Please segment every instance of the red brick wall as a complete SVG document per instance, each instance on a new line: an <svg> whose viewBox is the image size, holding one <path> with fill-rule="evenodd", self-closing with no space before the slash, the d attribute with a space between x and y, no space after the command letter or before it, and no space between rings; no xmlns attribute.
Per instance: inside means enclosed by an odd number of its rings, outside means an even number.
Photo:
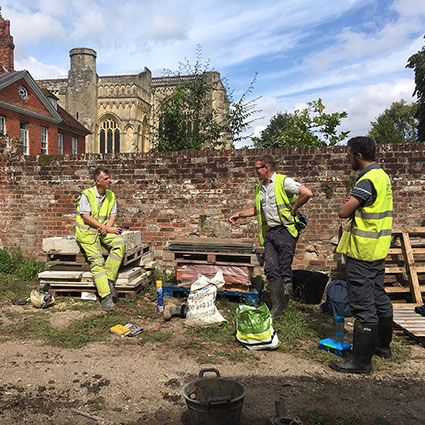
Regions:
<svg viewBox="0 0 425 425"><path fill-rule="evenodd" d="M227 220L231 214L253 202L256 179L253 164L254 158L265 151L251 150L211 151L162 154L124 154L112 155L92 154L58 157L54 156L28 157L6 154L0 155L0 246L19 247L27 254L41 255L41 238L70 234L73 228L76 198L81 191L92 184L91 173L96 166L103 165L112 171L113 189L118 199L119 215L118 224L133 230L141 230L143 240L154 244L157 257L160 261L167 241L194 233L204 236L254 238L256 233L255 218L247 219L241 226L232 228ZM303 209L309 220L308 228L300 238L294 262L294 267L306 267L327 271L336 264L330 240L337 235L340 224L336 211L347 195L349 185L355 178L355 174L347 164L345 147L320 148L275 149L266 151L277 158L279 170L301 182L313 191L314 196ZM396 226L419 226L424 221L425 197L424 144L380 145L377 158L392 179L394 194L394 217Z"/></svg>
<svg viewBox="0 0 425 425"><path fill-rule="evenodd" d="M45 106L40 100L40 99L32 90L28 83L24 79L20 79L7 87L0 91L0 101L23 108L27 110L42 114L51 117L51 114ZM27 99L23 99L19 96L18 91L19 86L23 86L28 90L28 95Z"/></svg>

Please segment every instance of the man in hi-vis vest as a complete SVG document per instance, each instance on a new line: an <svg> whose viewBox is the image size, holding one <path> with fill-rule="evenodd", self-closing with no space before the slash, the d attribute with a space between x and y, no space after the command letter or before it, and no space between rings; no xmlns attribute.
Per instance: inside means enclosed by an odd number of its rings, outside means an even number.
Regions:
<svg viewBox="0 0 425 425"><path fill-rule="evenodd" d="M114 284L124 253L124 240L120 235L121 229L114 226L117 213L117 207L114 193L110 190L111 182L110 172L106 168L98 167L93 174L96 185L84 190L78 198L75 232L76 239L84 250L91 265L91 272L101 300L101 305L104 311L113 311L116 307L112 298L118 296ZM106 263L102 254L102 243L110 250Z"/></svg>
<svg viewBox="0 0 425 425"><path fill-rule="evenodd" d="M356 184L347 200L340 207L338 213L339 217L349 219L337 248L338 253L344 254L346 275L348 283L348 298L351 312L355 318L353 337L353 356L345 360L331 360L330 367L340 372L357 373L370 373L372 369L371 359L374 354L386 358L391 357L390 343L392 339L392 325L393 313L391 301L385 291L384 281L385 271L385 260L390 247L392 228L392 189L390 179L375 160L375 144L369 137L356 137L349 140L347 144L348 160L354 170L359 172Z"/></svg>
<svg viewBox="0 0 425 425"><path fill-rule="evenodd" d="M256 205L237 212L230 217L229 221L233 224L240 218L256 216L259 228L258 235L260 244L264 246L265 265L264 269L269 287L272 304L271 315L274 318L281 316L286 308L292 292L292 261L295 253L296 243L301 230L297 227L298 215L298 209L308 201L312 195L309 189L289 177L275 172L276 163L273 157L269 155L264 155L255 160L255 169L260 182L256 188Z"/></svg>

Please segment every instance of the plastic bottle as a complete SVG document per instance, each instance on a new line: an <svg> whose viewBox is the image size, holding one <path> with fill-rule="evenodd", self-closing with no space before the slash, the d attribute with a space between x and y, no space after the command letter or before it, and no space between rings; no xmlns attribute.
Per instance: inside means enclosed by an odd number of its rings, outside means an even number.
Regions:
<svg viewBox="0 0 425 425"><path fill-rule="evenodd" d="M162 282L161 280L157 280L156 283L157 302L157 312L163 312L164 309L163 304L163 291Z"/></svg>
<svg viewBox="0 0 425 425"><path fill-rule="evenodd" d="M343 343L344 341L344 316L335 316L335 330L334 341L336 342Z"/></svg>

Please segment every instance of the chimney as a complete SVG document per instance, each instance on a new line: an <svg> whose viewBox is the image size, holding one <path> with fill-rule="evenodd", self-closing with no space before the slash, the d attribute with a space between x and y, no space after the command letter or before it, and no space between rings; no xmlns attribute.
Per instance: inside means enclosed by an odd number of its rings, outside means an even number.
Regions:
<svg viewBox="0 0 425 425"><path fill-rule="evenodd" d="M3 18L1 14L1 6L0 9L0 66L1 66L8 71L14 71L14 49L13 38L10 34L10 21Z"/></svg>

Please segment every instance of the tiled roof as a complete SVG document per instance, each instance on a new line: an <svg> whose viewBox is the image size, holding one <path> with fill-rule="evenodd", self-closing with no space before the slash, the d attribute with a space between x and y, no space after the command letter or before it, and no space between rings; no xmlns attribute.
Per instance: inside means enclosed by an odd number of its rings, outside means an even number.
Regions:
<svg viewBox="0 0 425 425"><path fill-rule="evenodd" d="M57 111L62 119L64 124L65 124L69 127L71 127L85 133L86 134L90 134L91 132L87 129L77 120L75 118L59 105L57 105ZM46 97L50 97L56 100L58 100L58 98L52 93L47 89L42 87L41 89L43 93Z"/></svg>

